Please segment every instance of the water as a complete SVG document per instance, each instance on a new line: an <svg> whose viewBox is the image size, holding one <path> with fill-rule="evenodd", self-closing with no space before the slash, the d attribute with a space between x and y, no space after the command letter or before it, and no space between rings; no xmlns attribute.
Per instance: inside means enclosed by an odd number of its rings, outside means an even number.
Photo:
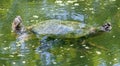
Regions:
<svg viewBox="0 0 120 66"><path fill-rule="evenodd" d="M120 40L120 18L120 7L119 0L104 0L106 1L100 0L50 0L19 0L21 1L15 0L11 0L9 1L5 0L1 0L0 3L0 66L120 66L120 43L119 38ZM40 51L42 50L36 49L41 45L39 39L37 39L35 35L32 35L28 41L24 42L24 41L19 43L19 41L17 41L17 36L13 33L11 33L11 24L13 20L17 15L21 16L25 25L25 26L29 26L43 20L54 19L77 21L83 22L87 24L96 25L101 25L106 22L111 22L112 26L113 27L111 32L107 33L102 33L104 34L94 36L87 39L82 39L84 38L78 39L71 39L63 41L61 39L59 42L53 43L53 41L49 41L49 44L54 44L45 48L45 50Z"/></svg>

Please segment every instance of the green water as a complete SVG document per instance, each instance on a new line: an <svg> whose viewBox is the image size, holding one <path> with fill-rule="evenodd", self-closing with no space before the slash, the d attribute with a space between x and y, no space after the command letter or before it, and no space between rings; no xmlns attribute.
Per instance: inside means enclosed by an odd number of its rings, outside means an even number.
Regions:
<svg viewBox="0 0 120 66"><path fill-rule="evenodd" d="M0 0L0 66L120 66L120 5L120 1L118 0L8 0ZM52 48L47 51L40 53L42 52L37 52L35 49L39 46L40 46L39 40L33 35L31 39L19 46L15 43L17 38L15 34L11 32L11 24L13 20L17 15L21 16L23 20L23 24L25 24L25 26L29 26L43 20L54 19L68 20L75 21L85 22L86 24L97 25L101 25L106 22L111 22L112 26L112 31L91 37L82 40L82 37L79 41L78 39L66 40L63 42L59 42L58 45L52 46Z"/></svg>

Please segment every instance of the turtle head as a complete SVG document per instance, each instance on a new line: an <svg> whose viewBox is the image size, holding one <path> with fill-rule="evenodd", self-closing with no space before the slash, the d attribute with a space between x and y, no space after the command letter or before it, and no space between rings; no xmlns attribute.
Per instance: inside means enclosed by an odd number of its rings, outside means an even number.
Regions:
<svg viewBox="0 0 120 66"><path fill-rule="evenodd" d="M112 27L110 22L108 22L104 24L100 27L101 32L102 31L107 32L111 31Z"/></svg>

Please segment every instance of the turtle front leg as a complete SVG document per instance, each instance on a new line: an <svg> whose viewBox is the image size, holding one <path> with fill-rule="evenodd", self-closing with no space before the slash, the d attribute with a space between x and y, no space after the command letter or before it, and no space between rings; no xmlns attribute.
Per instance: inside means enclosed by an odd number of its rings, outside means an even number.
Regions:
<svg viewBox="0 0 120 66"><path fill-rule="evenodd" d="M41 52L46 51L54 46L54 44L56 44L60 41L58 40L49 38L48 36L44 36L40 41L41 47L40 45L37 49L41 50L43 51Z"/></svg>
<svg viewBox="0 0 120 66"><path fill-rule="evenodd" d="M12 31L10 32L14 32L19 35L20 35L25 32L26 32L26 30L23 24L22 23L22 18L20 16L16 16L13 21L12 24Z"/></svg>
<svg viewBox="0 0 120 66"><path fill-rule="evenodd" d="M41 44L47 44L47 40L48 36L44 36L40 41Z"/></svg>
<svg viewBox="0 0 120 66"><path fill-rule="evenodd" d="M16 16L14 20L13 19L12 28L12 32L16 32L20 31L21 27L20 24L21 26L22 20L20 16Z"/></svg>
<svg viewBox="0 0 120 66"><path fill-rule="evenodd" d="M36 49L39 50L42 52L46 51L50 48L51 44L50 43L47 39L48 39L48 36L44 36L40 41L41 46L40 46Z"/></svg>

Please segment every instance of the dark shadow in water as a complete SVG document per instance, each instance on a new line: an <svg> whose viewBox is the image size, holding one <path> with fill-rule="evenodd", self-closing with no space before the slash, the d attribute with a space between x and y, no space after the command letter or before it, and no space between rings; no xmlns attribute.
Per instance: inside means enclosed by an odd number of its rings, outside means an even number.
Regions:
<svg viewBox="0 0 120 66"><path fill-rule="evenodd" d="M66 60L63 60L59 62L56 62L56 56L52 53L51 52L52 49L55 49L52 51L58 50L53 48L57 48L60 49L60 47L66 48L67 45L68 49L72 43L73 44L72 48L76 49L78 53L83 55L83 57L92 53L90 52L95 48L102 49L100 48L99 47L99 46L91 44L88 42L87 43L87 38L92 36L87 35L88 36L86 36L81 37L79 38L75 38L77 39L73 38L61 39L48 37L44 37L42 41L40 41L41 45L41 47L40 45L37 49L36 47L36 51L40 56L40 61L42 65L43 66L53 66L57 63L58 66L60 64L66 62ZM85 57L86 61L89 61L90 62L87 57L86 59ZM95 35L91 35L93 36ZM104 50L103 48L102 50Z"/></svg>

